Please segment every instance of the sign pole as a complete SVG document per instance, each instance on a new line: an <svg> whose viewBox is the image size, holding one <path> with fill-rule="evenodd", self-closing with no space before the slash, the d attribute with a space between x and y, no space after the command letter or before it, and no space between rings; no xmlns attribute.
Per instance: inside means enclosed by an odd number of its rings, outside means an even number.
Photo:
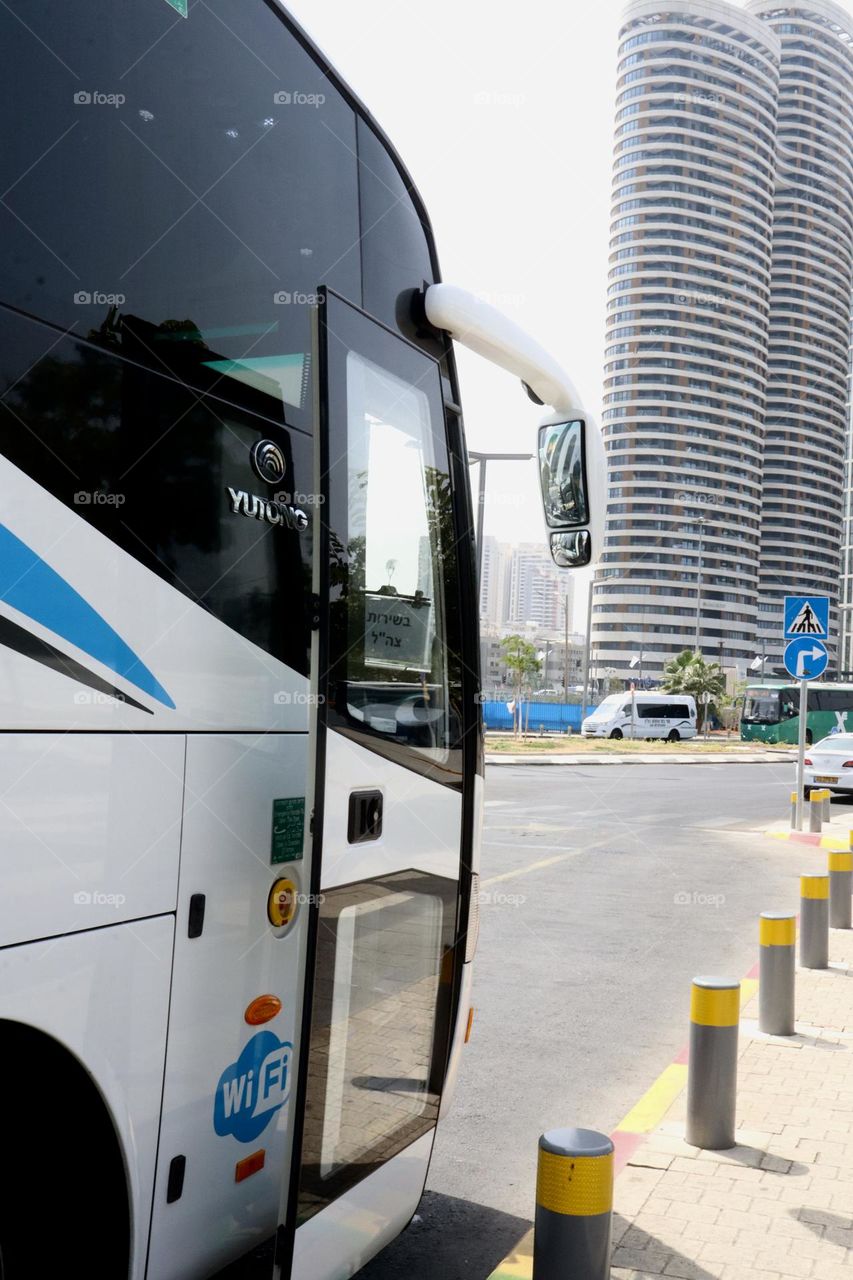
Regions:
<svg viewBox="0 0 853 1280"><path fill-rule="evenodd" d="M807 714L808 688L808 681L803 678L800 682L799 709L799 732L797 766L797 786L795 830L802 831L802 826L804 795L804 762L806 742Z"/></svg>

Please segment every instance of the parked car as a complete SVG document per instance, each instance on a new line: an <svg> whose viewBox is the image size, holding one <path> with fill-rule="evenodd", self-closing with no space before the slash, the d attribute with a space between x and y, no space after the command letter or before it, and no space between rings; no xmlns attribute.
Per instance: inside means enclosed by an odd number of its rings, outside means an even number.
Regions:
<svg viewBox="0 0 853 1280"><path fill-rule="evenodd" d="M809 748L804 761L804 797L808 798L811 788L826 787L836 794L853 793L853 734L836 733L831 734Z"/></svg>
<svg viewBox="0 0 853 1280"><path fill-rule="evenodd" d="M677 694L637 692L632 699L630 691L608 695L592 714L582 721L582 736L594 737L651 739L657 738L675 741L694 737L696 733L696 705L693 696Z"/></svg>

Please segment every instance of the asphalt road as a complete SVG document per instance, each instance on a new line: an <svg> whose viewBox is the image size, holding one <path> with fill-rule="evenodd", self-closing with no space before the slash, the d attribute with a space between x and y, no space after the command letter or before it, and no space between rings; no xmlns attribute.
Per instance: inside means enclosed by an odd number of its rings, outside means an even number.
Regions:
<svg viewBox="0 0 853 1280"><path fill-rule="evenodd" d="M770 839L762 831L787 814L794 766L789 764L496 767L488 770L486 828L481 870L484 894L474 993L476 1012L472 1039L465 1051L454 1108L438 1131L426 1195L411 1227L358 1275L367 1280L484 1280L532 1220L537 1136L548 1127L573 1124L611 1131L686 1041L690 980L701 972L741 977L757 960L757 915L761 910L796 909L799 873L824 869L825 854L802 845Z"/></svg>

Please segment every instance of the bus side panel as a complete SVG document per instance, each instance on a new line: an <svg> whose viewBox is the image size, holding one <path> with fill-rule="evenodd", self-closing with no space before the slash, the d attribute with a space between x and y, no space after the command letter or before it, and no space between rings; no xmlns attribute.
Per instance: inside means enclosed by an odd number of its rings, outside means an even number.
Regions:
<svg viewBox="0 0 853 1280"><path fill-rule="evenodd" d="M132 1240L130 1280L143 1280L157 1145L174 926L170 915L6 949L0 957L0 1003L4 1018L37 1028L73 1053L90 1074L109 1108L124 1155L131 1206ZM62 1193L61 1186L53 1186L50 1145L44 1151L45 1226L49 1233L51 1195ZM94 1258L97 1248L97 1184L92 1182L92 1223L80 1223L80 1231L91 1235ZM55 1099L39 1099L40 1105L54 1108L59 1135L62 1128L62 1081L57 1079ZM98 1167L98 1152L88 1150L80 1167L82 1176ZM33 1242L35 1274L46 1274L48 1254L38 1263L38 1242ZM40 901L45 912L54 909L49 895Z"/></svg>
<svg viewBox="0 0 853 1280"><path fill-rule="evenodd" d="M291 1142L290 1118L304 979L304 934L308 919L309 859L303 861L308 737L303 734L234 735L193 735L188 742L182 851L164 1101L148 1274L150 1280L192 1280L209 1275L274 1235ZM277 878L290 878L299 897L290 927L275 930L268 920L268 897ZM279 998L282 1008L267 1021L248 1023L249 1003L266 994ZM184 1177L176 1193L170 1172L183 1157ZM198 895L204 895L202 924Z"/></svg>
<svg viewBox="0 0 853 1280"><path fill-rule="evenodd" d="M183 735L149 735L58 733L7 733L0 735L0 775L3 779L3 802L0 808L0 846L3 852L3 892L0 896L0 945L5 946L45 936L75 932L173 911L176 901L185 741Z"/></svg>

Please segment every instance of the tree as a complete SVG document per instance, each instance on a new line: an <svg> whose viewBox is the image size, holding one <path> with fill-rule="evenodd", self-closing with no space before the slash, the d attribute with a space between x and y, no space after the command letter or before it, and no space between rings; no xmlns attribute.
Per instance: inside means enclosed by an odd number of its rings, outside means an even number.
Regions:
<svg viewBox="0 0 853 1280"><path fill-rule="evenodd" d="M697 700L697 730L701 732L707 712L716 714L716 702L723 698L726 692L726 677L718 663L705 661L701 652L686 649L665 665L661 687L667 692L692 695ZM705 695L710 696L707 705L704 699Z"/></svg>
<svg viewBox="0 0 853 1280"><path fill-rule="evenodd" d="M539 674L541 666L535 647L518 635L511 635L503 640L501 646L504 663L512 677L514 704L513 718L515 733L521 729L521 695L524 688L529 685L531 676Z"/></svg>

